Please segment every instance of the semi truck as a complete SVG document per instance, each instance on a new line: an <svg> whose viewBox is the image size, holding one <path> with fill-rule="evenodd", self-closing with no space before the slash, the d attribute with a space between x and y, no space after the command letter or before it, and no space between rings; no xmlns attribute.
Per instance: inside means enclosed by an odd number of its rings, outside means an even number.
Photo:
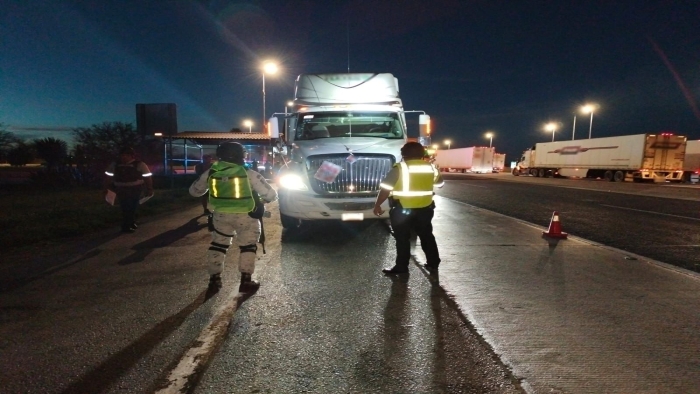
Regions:
<svg viewBox="0 0 700 394"><path fill-rule="evenodd" d="M700 140L687 140L683 168L684 172L682 178L683 182L698 183L700 180Z"/></svg>
<svg viewBox="0 0 700 394"><path fill-rule="evenodd" d="M561 176L572 176L596 178L619 182L626 181L652 181L656 182L673 181L681 181L683 174L683 165L686 146L686 137L667 133L646 134L539 143L524 152L520 160L512 171L513 175L530 175L538 177Z"/></svg>
<svg viewBox="0 0 700 394"><path fill-rule="evenodd" d="M443 150L437 150L435 158L435 164L444 172L456 172L491 173L494 169L494 148L484 147L468 147Z"/></svg>
<svg viewBox="0 0 700 394"><path fill-rule="evenodd" d="M379 190L379 184L391 168L401 160L400 148L407 142L406 112L419 112L419 125L423 136L429 129L429 116L422 111L405 111L399 93L398 80L390 73L344 73L340 74L303 74L298 76L295 83L295 95L291 113L284 114L285 131L279 140L278 149L284 162L278 174L280 218L283 228L296 228L304 221L384 219L388 218L388 202L383 208L385 213L378 217L373 214L374 203ZM274 117L270 119L270 130L277 130L279 119Z"/></svg>

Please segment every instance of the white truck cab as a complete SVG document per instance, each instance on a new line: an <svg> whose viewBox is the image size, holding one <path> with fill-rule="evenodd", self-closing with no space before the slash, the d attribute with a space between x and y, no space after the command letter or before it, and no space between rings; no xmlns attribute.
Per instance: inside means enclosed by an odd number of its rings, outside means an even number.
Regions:
<svg viewBox="0 0 700 394"><path fill-rule="evenodd" d="M280 215L283 228L293 228L308 220L355 220L374 219L373 208L380 182L395 163L401 160L400 150L407 140L405 112L399 95L397 79L390 73L350 73L346 74L304 74L297 77L293 112L285 115L286 129L280 145L284 162L278 174ZM419 122L426 128L430 117L421 114ZM388 206L384 206L382 218L388 218Z"/></svg>

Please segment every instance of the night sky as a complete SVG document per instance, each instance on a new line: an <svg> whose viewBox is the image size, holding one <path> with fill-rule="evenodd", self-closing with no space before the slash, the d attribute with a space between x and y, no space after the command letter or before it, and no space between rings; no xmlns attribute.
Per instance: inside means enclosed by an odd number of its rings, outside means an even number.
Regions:
<svg viewBox="0 0 700 394"><path fill-rule="evenodd" d="M293 98L294 80L299 73L350 72L391 72L398 78L405 110L424 110L433 117L433 143L451 139L453 148L489 144L485 132L494 132L493 146L510 161L536 142L551 141L552 134L542 130L547 121L561 122L555 138L571 140L573 117L577 115L575 137L588 138L590 117L576 112L581 105L591 102L600 105L593 117L592 136L597 137L668 131L700 140L700 1L472 1L462 0L252 1L46 0L0 0L0 123L23 139L50 136L70 141L70 129L110 121L136 122L135 103L177 103L179 131L226 131L251 118L258 129L262 120L262 81L260 64L269 58L278 62L282 72L266 77L267 113L282 112L286 101Z"/></svg>

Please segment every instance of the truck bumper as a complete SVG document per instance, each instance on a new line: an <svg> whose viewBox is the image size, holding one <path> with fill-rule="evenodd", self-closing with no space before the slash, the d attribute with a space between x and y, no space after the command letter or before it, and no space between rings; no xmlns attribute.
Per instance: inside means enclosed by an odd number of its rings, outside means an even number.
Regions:
<svg viewBox="0 0 700 394"><path fill-rule="evenodd" d="M304 220L350 220L389 219L389 206L387 200L382 204L382 208L385 212L380 216L374 215L373 211L374 203L377 197L337 198L329 198L319 195L291 191L279 189L279 208L281 214L294 218Z"/></svg>

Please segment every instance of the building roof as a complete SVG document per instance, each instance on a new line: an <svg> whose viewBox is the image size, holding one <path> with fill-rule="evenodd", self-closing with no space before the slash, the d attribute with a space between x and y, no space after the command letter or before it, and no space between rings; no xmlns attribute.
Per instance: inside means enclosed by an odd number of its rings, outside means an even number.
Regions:
<svg viewBox="0 0 700 394"><path fill-rule="evenodd" d="M225 141L232 141L239 142L243 144L267 144L271 142L271 138L267 134L261 133L244 133L222 132L194 131L183 131L172 136L173 139L184 139L191 140L199 144L207 145L212 144L218 144Z"/></svg>

